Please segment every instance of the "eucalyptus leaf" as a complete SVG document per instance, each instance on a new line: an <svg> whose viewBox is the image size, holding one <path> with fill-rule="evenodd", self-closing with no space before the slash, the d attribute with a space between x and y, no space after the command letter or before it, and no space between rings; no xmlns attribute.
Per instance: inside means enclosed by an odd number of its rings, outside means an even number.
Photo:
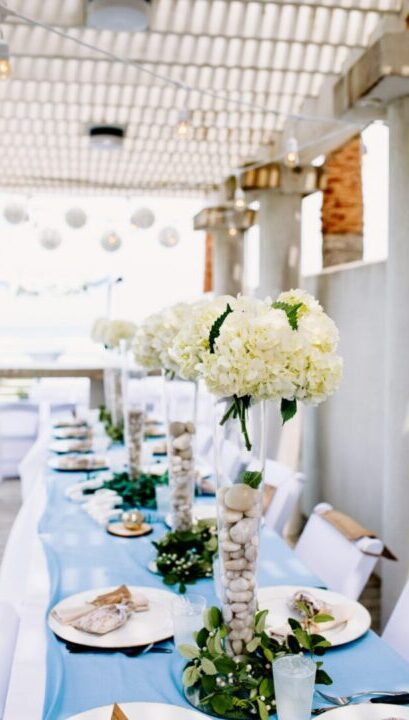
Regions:
<svg viewBox="0 0 409 720"><path fill-rule="evenodd" d="M184 687L188 688L193 686L197 683L201 676L199 669L193 665L188 665L190 666L186 667L183 673L182 679Z"/></svg>
<svg viewBox="0 0 409 720"><path fill-rule="evenodd" d="M193 646L193 645L186 644L182 644L177 647L178 652L185 658L189 660L191 660L199 657L200 653L198 647Z"/></svg>
<svg viewBox="0 0 409 720"><path fill-rule="evenodd" d="M201 666L203 670L206 675L217 675L217 669L215 665L212 661L207 658L203 657L201 660Z"/></svg>

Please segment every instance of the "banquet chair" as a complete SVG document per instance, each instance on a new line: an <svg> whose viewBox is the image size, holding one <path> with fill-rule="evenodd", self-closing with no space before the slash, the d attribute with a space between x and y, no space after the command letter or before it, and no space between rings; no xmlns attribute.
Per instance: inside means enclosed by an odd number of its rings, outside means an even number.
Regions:
<svg viewBox="0 0 409 720"><path fill-rule="evenodd" d="M409 626L408 622L409 604L409 582L408 580L398 600L386 625L382 636L385 641L409 662Z"/></svg>
<svg viewBox="0 0 409 720"><path fill-rule="evenodd" d="M4 477L13 477L17 476L19 463L26 454L35 441L37 436L39 424L39 405L22 401L19 402L0 404L0 479Z"/></svg>
<svg viewBox="0 0 409 720"><path fill-rule="evenodd" d="M321 514L333 509L328 503L320 503L314 509L301 535L295 548L295 552L298 557L312 572L316 574L329 589L339 592L352 599L358 599L384 548L382 541L378 538L363 537L356 541L351 541L324 518Z"/></svg>
<svg viewBox="0 0 409 720"><path fill-rule="evenodd" d="M0 602L0 720L4 717L4 713L8 690L9 683L14 655L18 632L19 622L19 618L15 609L8 603L4 602Z"/></svg>
<svg viewBox="0 0 409 720"><path fill-rule="evenodd" d="M37 481L42 475L46 459L50 440L49 433L49 426L45 425L40 431L38 437L23 459L18 466L18 473L20 478L22 502L24 502L30 494Z"/></svg>
<svg viewBox="0 0 409 720"><path fill-rule="evenodd" d="M276 531L279 535L283 536L288 525L297 509L305 480L304 474L294 472L291 468L276 461L267 459L265 466L265 490L268 498L268 486L274 488L274 493L272 497L264 511L264 517L267 526Z"/></svg>

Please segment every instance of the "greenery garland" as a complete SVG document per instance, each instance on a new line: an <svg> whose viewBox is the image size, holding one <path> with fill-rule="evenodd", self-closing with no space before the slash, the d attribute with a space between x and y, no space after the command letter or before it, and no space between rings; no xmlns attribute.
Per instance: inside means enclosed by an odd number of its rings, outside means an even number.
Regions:
<svg viewBox="0 0 409 720"><path fill-rule="evenodd" d="M99 411L99 421L104 425L105 433L110 437L113 442L124 443L124 427L122 422L120 425L114 425L112 421L112 416L105 406L100 406Z"/></svg>
<svg viewBox="0 0 409 720"><path fill-rule="evenodd" d="M158 485L168 485L168 473L166 472L161 476L145 473L141 473L137 479L130 479L127 472L114 473L112 478L103 482L101 488L89 488L84 490L84 494L92 494L101 489L107 489L116 491L122 497L124 510L137 507L149 509L156 509L156 502L155 487Z"/></svg>
<svg viewBox="0 0 409 720"><path fill-rule="evenodd" d="M216 527L213 520L201 520L189 530L179 530L169 532L159 540L152 543L157 550L156 565L158 572L163 576L163 580L166 585L174 585L179 584L179 591L184 594L187 584L194 584L198 579L211 577L213 573L213 558L218 548Z"/></svg>
<svg viewBox="0 0 409 720"><path fill-rule="evenodd" d="M195 706L208 713L235 720L246 720L250 717L266 720L275 709L274 685L272 675L272 664L275 659L286 654L297 654L304 651L316 656L322 656L331 643L320 635L309 632L309 622L304 627L295 619L288 619L292 632L282 643L271 637L264 631L268 610L258 612L255 616L255 635L246 647L246 654L233 658L225 653L223 641L228 633L228 627L223 624L222 613L217 607L212 607L204 612L204 626L195 636L196 645L180 645L177 650L189 661L183 672L183 683L187 696ZM331 677L322 669L323 661L317 661L316 683L328 685L332 683ZM310 619L316 622L326 622L329 616L317 615Z"/></svg>

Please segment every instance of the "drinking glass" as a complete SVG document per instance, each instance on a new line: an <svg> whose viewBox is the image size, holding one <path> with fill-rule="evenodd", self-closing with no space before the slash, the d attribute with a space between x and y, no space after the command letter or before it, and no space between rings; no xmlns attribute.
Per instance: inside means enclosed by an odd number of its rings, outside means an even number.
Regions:
<svg viewBox="0 0 409 720"><path fill-rule="evenodd" d="M199 631L203 626L203 613L206 607L206 600L203 596L193 593L188 593L175 599L172 605L172 613L174 629L174 640L176 648L180 645L185 644L194 645L194 640L193 633Z"/></svg>
<svg viewBox="0 0 409 720"><path fill-rule="evenodd" d="M160 515L165 516L171 511L171 506L170 489L169 485L155 485L155 493L157 509Z"/></svg>
<svg viewBox="0 0 409 720"><path fill-rule="evenodd" d="M273 664L273 673L278 720L309 720L311 716L312 703L316 672L316 665L313 659L300 655L286 655L276 660Z"/></svg>

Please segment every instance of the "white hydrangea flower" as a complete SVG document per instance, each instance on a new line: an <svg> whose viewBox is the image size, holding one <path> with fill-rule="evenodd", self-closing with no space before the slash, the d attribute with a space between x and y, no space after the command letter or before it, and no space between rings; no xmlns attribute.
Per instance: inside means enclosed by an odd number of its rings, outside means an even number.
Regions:
<svg viewBox="0 0 409 720"><path fill-rule="evenodd" d="M185 322L179 333L176 335L169 353L172 360L178 367L178 375L183 379L195 381L200 377L201 366L203 355L209 348L209 336L212 325L225 310L228 304L233 306L236 298L229 296L220 296L213 300L205 299L192 305L189 320Z"/></svg>
<svg viewBox="0 0 409 720"><path fill-rule="evenodd" d="M179 369L177 364L170 355L169 351L172 346L175 337L188 320L192 307L186 303L179 303L150 316L137 328L133 345L134 356L137 363L147 369L156 370L162 369L177 374Z"/></svg>
<svg viewBox="0 0 409 720"><path fill-rule="evenodd" d="M135 334L136 328L136 324L132 322L123 320L112 320L107 323L103 331L103 341L105 345L111 348L115 348L119 346L120 341L123 340L130 342Z"/></svg>
<svg viewBox="0 0 409 720"><path fill-rule="evenodd" d="M99 318L95 320L95 321L91 330L91 338L94 342L99 343L104 343L104 334L109 323L109 320L106 318Z"/></svg>

